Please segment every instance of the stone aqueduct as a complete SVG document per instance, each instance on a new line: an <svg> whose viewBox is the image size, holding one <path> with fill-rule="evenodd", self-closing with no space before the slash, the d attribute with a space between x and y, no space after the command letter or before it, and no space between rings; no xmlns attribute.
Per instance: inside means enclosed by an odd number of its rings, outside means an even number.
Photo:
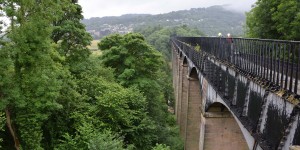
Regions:
<svg viewBox="0 0 300 150"><path fill-rule="evenodd" d="M172 52L173 83L175 92L175 113L180 129L180 134L184 141L186 150L245 150L280 149L287 150L293 145L300 145L300 124L299 101L296 93L290 92L286 92L279 87L267 78L257 78L255 74L247 72L247 63L250 70L260 69L267 70L272 80L272 74L276 76L276 67L269 68L262 63L256 64L254 57L255 51L251 55L251 47L243 51L244 45L238 45L240 39L231 39L230 43L226 38L206 38L178 37L171 40ZM281 73L277 73L277 78L286 77L286 87L289 81L297 88L297 82L293 84L298 78L293 79L293 73L289 78ZM265 60L272 62L271 53ZM262 60L264 56L255 56ZM212 48L215 52L219 50L219 53L213 53ZM215 45L211 46L212 39ZM278 68L277 72L282 71ZM298 75L298 68L296 72Z"/></svg>

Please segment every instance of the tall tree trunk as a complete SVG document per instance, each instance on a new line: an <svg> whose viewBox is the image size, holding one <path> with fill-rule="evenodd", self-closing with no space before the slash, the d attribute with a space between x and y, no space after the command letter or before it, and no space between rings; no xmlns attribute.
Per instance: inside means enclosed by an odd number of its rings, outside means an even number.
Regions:
<svg viewBox="0 0 300 150"><path fill-rule="evenodd" d="M8 127L11 134L14 140L15 145L14 145L16 149L16 150L20 150L20 143L15 131L12 125L11 121L11 117L10 112L8 108L6 108L5 111L6 115L6 119L7 127Z"/></svg>

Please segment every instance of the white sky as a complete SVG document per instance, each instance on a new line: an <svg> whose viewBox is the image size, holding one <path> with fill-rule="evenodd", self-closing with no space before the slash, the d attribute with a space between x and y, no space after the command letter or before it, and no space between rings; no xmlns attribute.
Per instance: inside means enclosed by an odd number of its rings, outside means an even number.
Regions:
<svg viewBox="0 0 300 150"><path fill-rule="evenodd" d="M252 4L254 4L257 0L79 0L79 4L83 7L83 14L85 18L97 17L110 16L119 16L125 14L156 14L165 13L173 11L188 9L193 8L208 7L214 5L229 5L233 9L237 11L241 11L242 12L250 10Z"/></svg>

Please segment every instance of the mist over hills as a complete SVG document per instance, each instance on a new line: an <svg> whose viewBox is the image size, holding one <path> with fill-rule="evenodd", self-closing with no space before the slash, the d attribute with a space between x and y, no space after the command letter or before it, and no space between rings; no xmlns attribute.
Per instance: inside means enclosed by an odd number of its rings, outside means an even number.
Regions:
<svg viewBox="0 0 300 150"><path fill-rule="evenodd" d="M149 26L161 26L170 27L175 26L186 25L192 28L196 28L200 30L208 36L216 36L220 32L224 34L230 33L237 36L243 35L243 27L245 20L245 14L237 12L231 11L222 6L213 6L206 8L194 8L187 10L173 11L169 13L155 15L145 14L128 14L116 17L109 17L95 18L85 19L82 21L86 26L87 31L91 33L94 38L97 39L112 33L119 33L123 34L134 31L134 29Z"/></svg>

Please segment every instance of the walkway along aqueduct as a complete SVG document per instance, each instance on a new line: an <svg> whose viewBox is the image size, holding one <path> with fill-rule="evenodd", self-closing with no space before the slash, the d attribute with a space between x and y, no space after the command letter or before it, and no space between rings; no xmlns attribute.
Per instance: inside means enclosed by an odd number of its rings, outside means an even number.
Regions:
<svg viewBox="0 0 300 150"><path fill-rule="evenodd" d="M272 40L230 38L204 37L175 37L171 40L173 56L172 62L173 70L173 82L176 100L175 105L175 113L180 129L180 133L185 143L185 150L241 150L245 149L258 150L272 150L276 149L289 150L290 146L295 145L300 145L300 111L299 98L300 88L298 84L300 75L300 42Z"/></svg>

